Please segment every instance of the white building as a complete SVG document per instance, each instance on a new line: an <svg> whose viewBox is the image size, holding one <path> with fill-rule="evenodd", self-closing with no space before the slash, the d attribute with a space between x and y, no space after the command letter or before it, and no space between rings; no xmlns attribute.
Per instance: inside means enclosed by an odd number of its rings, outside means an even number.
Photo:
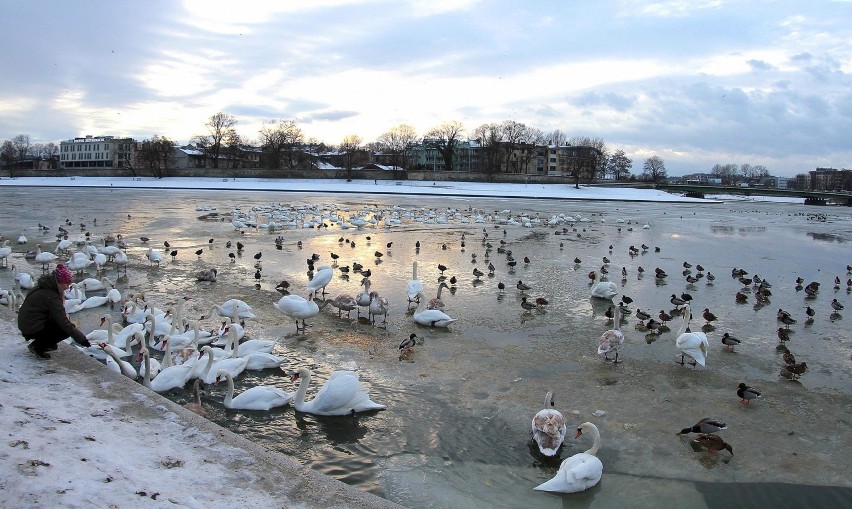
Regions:
<svg viewBox="0 0 852 509"><path fill-rule="evenodd" d="M87 137L77 138L60 142L60 168L122 168L130 166L135 159L136 147L136 141L131 138L116 138L112 136Z"/></svg>

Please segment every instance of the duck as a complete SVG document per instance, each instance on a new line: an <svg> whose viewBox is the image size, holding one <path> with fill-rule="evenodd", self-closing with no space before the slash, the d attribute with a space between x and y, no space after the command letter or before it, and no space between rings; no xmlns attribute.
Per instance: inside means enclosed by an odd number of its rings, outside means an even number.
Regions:
<svg viewBox="0 0 852 509"><path fill-rule="evenodd" d="M746 385L745 383L740 383L737 390L737 394L742 404L747 404L753 399L761 398L761 393L754 388Z"/></svg>
<svg viewBox="0 0 852 509"><path fill-rule="evenodd" d="M676 434L680 435L694 433L715 433L721 430L727 429L726 424L716 419L710 418L703 418L690 427L684 428Z"/></svg>
<svg viewBox="0 0 852 509"><path fill-rule="evenodd" d="M710 308L705 308L702 315L708 325L712 322L717 320L717 316L708 309Z"/></svg>
<svg viewBox="0 0 852 509"><path fill-rule="evenodd" d="M320 290L323 297L326 293L325 288L330 282L333 276L333 267L326 265L318 267L313 277L307 284L307 289L309 293L313 294Z"/></svg>
<svg viewBox="0 0 852 509"><path fill-rule="evenodd" d="M298 295L291 294L282 296L277 302L273 303L274 307L296 321L296 332L302 331L304 332L307 326L305 319L312 318L319 314L319 307L311 295L306 299ZM303 321L301 327L299 325L299 320Z"/></svg>
<svg viewBox="0 0 852 509"><path fill-rule="evenodd" d="M402 340L399 345L398 348L400 352L400 356L406 355L411 352L416 345L418 337L415 333L411 333L408 337Z"/></svg>
<svg viewBox="0 0 852 509"><path fill-rule="evenodd" d="M545 408L536 413L532 420L531 427L532 436L542 455L550 457L555 456L562 445L567 431L567 427L563 416L559 411L554 408L555 404L552 391L547 391L544 404Z"/></svg>
<svg viewBox="0 0 852 509"><path fill-rule="evenodd" d="M728 444L720 437L714 433L700 433L693 441L698 444L712 454L714 454L722 450L728 450L732 456L733 454L732 446Z"/></svg>
<svg viewBox="0 0 852 509"><path fill-rule="evenodd" d="M601 438L597 428L593 423L584 422L577 429L575 438L579 438L584 431L592 434L594 441L592 448L585 452L576 454L563 460L555 476L550 480L535 487L534 490L567 493L581 492L596 485L602 477L603 465L596 455L601 447Z"/></svg>
<svg viewBox="0 0 852 509"><path fill-rule="evenodd" d="M299 380L299 386L294 398L293 404L297 411L316 415L335 416L347 415L365 411L384 410L387 406L372 401L368 389L359 379L359 374L352 371L342 370L334 371L312 400L304 401L312 376L311 370L302 366L292 377L291 381Z"/></svg>
<svg viewBox="0 0 852 509"><path fill-rule="evenodd" d="M612 363L618 363L618 350L624 341L624 334L620 329L621 311L621 307L617 305L613 311L613 328L606 331L601 335L599 345L597 352L600 355L604 355L605 360L610 360L608 354L615 352L615 357Z"/></svg>
<svg viewBox="0 0 852 509"><path fill-rule="evenodd" d="M274 386L262 385L253 386L234 397L234 387L233 376L226 370L220 370L218 373L217 383L222 379L226 379L228 387L223 403L225 408L235 410L235 409L246 410L267 411L273 408L285 406L292 402L296 392L288 392Z"/></svg>
<svg viewBox="0 0 852 509"><path fill-rule="evenodd" d="M456 320L445 313L437 309L426 309L427 304L426 299L421 298L417 307L413 314L414 321L422 325L432 327L446 327Z"/></svg>
<svg viewBox="0 0 852 509"><path fill-rule="evenodd" d="M419 295L423 292L424 288L423 282L417 278L417 261L412 261L412 279L407 284L406 289L409 305L413 302L418 302Z"/></svg>
<svg viewBox="0 0 852 509"><path fill-rule="evenodd" d="M800 363L786 363L782 367L781 371L781 375L785 376L789 375L793 380L798 379L807 369L807 365L805 361Z"/></svg>
<svg viewBox="0 0 852 509"><path fill-rule="evenodd" d="M696 366L696 363L705 366L706 357L709 345L706 334L699 332L690 332L688 329L688 324L691 317L691 307L686 303L682 310L683 322L677 333L676 346L681 353L681 364L684 364L684 355L688 355L694 360L690 363Z"/></svg>
<svg viewBox="0 0 852 509"><path fill-rule="evenodd" d="M611 300L618 292L618 288L616 283L608 281L600 281L594 285L591 291L591 297L601 299Z"/></svg>
<svg viewBox="0 0 852 509"><path fill-rule="evenodd" d="M733 351L735 346L741 343L739 339L731 335L727 331L721 336L721 341L726 349Z"/></svg>

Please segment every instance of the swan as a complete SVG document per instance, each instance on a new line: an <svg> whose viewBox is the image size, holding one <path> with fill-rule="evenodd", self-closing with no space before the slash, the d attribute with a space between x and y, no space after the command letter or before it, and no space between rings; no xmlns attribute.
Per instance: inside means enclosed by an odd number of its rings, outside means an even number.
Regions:
<svg viewBox="0 0 852 509"><path fill-rule="evenodd" d="M424 288L422 281L417 278L417 261L412 261L412 269L413 275L411 280L407 284L406 290L408 298L408 303L417 302L419 303L420 294L423 292Z"/></svg>
<svg viewBox="0 0 852 509"><path fill-rule="evenodd" d="M306 327L305 319L319 315L319 307L317 303L313 301L312 296L307 300L300 296L291 294L280 298L278 302L273 303L274 307L296 321L296 332L304 331ZM302 319L302 325L300 328L298 320Z"/></svg>
<svg viewBox="0 0 852 509"><path fill-rule="evenodd" d="M446 283L442 281L439 285L436 297L430 300L427 306L427 309L433 309L444 310L445 305L441 297L442 289L445 288L450 288Z"/></svg>
<svg viewBox="0 0 852 509"><path fill-rule="evenodd" d="M27 229L23 229L21 235L18 237L17 242L19 244L25 244L29 241L28 240L25 234Z"/></svg>
<svg viewBox="0 0 852 509"><path fill-rule="evenodd" d="M64 295L65 299L76 299L81 302L86 299L85 293L80 287L77 283L72 283L66 291L65 289Z"/></svg>
<svg viewBox="0 0 852 509"><path fill-rule="evenodd" d="M156 377L163 368L158 360L150 358L149 352L148 348L144 345L144 337L141 332L137 332L134 336L141 346L139 355L143 361L139 370L139 376L143 378L148 378L148 371L149 369L152 377ZM149 359L148 362L144 362L145 355L149 355Z"/></svg>
<svg viewBox="0 0 852 509"><path fill-rule="evenodd" d="M198 281L216 282L217 278L218 270L215 268L211 268L209 269L201 270L196 272L195 276Z"/></svg>
<svg viewBox="0 0 852 509"><path fill-rule="evenodd" d="M150 358L148 348L141 349L143 360L144 372L151 374L143 378L143 384L156 392L164 392L173 389L183 387L190 378L194 365L190 363L163 367L157 375L153 377L153 372L150 366ZM167 351L167 356L171 353Z"/></svg>
<svg viewBox="0 0 852 509"><path fill-rule="evenodd" d="M240 343L237 335L233 327L229 324L228 329L230 347L233 352L232 357L245 357L257 353L263 353L270 354L277 343L275 340L267 340L253 339ZM239 348L239 354L236 353Z"/></svg>
<svg viewBox="0 0 852 509"><path fill-rule="evenodd" d="M37 243L36 255L34 259L35 262L42 264L42 269L47 270L52 262L53 262L58 258L55 254L48 252L43 252L41 249L41 245Z"/></svg>
<svg viewBox="0 0 852 509"><path fill-rule="evenodd" d="M99 345L108 355L106 362L107 367L116 372L135 380L138 376L136 369L128 362L121 359L113 349L113 347L104 343L100 343Z"/></svg>
<svg viewBox="0 0 852 509"><path fill-rule="evenodd" d="M361 284L364 288L363 291L357 294L356 299L358 306L358 316L360 316L360 307L369 307L371 298L370 295L370 282L369 278L362 278Z"/></svg>
<svg viewBox="0 0 852 509"><path fill-rule="evenodd" d="M621 306L615 306L613 318L614 324L613 328L604 332L601 336L597 353L604 355L606 360L609 360L608 355L613 352L615 353L614 363L618 363L618 350L624 341L624 333L620 330L621 310Z"/></svg>
<svg viewBox="0 0 852 509"><path fill-rule="evenodd" d="M163 259L162 254L158 251L153 248L154 247L149 247L146 253L146 256L149 260L151 265L155 264L159 267L160 263Z"/></svg>
<svg viewBox="0 0 852 509"><path fill-rule="evenodd" d="M311 401L305 402L304 399L309 385L311 381L312 373L308 368L302 367L292 377L292 381L300 380L300 385L295 395L294 406L297 411L319 415L346 415L358 412L385 409L385 405L376 403L371 400L367 388L359 379L359 375L352 371L334 371L326 382Z"/></svg>
<svg viewBox="0 0 852 509"><path fill-rule="evenodd" d="M200 379L206 384L211 384L215 382L219 373L224 370L235 377L244 371L247 361L245 358L234 358L230 357L218 360L214 358L213 348L209 346L203 346L200 353L207 356L207 361L200 370L194 370L193 375Z"/></svg>
<svg viewBox="0 0 852 509"><path fill-rule="evenodd" d="M329 266L325 265L317 268L317 270L313 277L307 284L307 289L309 293L314 294L318 292L316 291L322 289L321 296L326 294L325 288L330 282L333 276L333 268Z"/></svg>
<svg viewBox="0 0 852 509"><path fill-rule="evenodd" d="M158 337L171 333L172 323L163 319L168 315L168 313L159 319L155 315L155 314L149 311L146 314L143 324L149 335L149 342L153 342ZM160 349L155 346L150 345L156 349Z"/></svg>
<svg viewBox="0 0 852 509"><path fill-rule="evenodd" d="M229 372L224 370L220 370L217 377L227 379L228 388L224 401L224 406L229 409L258 410L266 410L287 405L292 401L296 393L289 393L276 387L264 385L260 385L252 387L244 391L236 397L233 396L234 388L233 378Z"/></svg>
<svg viewBox="0 0 852 509"><path fill-rule="evenodd" d="M201 383L202 383L200 379L196 379L194 382L192 391L193 395L193 401L187 403L183 407L201 416L206 416L206 411L201 401Z"/></svg>
<svg viewBox="0 0 852 509"><path fill-rule="evenodd" d="M119 290L115 288L112 288L107 291L106 296L108 298L111 308L115 308L115 304L122 302L122 296Z"/></svg>
<svg viewBox="0 0 852 509"><path fill-rule="evenodd" d="M107 277L103 277L99 279L97 278L87 278L83 280L78 283L85 291L92 291L103 290L107 289L114 288L114 283Z"/></svg>
<svg viewBox="0 0 852 509"><path fill-rule="evenodd" d="M383 316L383 323L387 323L387 315L389 308L388 301L386 298L382 297L375 291L370 293L371 300L369 307L369 313L373 318L372 320L375 324L375 316Z"/></svg>
<svg viewBox="0 0 852 509"><path fill-rule="evenodd" d="M11 269L14 275L14 279L17 283L20 288L29 290L35 287L36 281L35 277L32 273L28 272L20 272L15 264L12 264Z"/></svg>
<svg viewBox="0 0 852 509"><path fill-rule="evenodd" d="M593 288L591 292L591 297L603 299L612 299L616 295L618 291L617 286L614 282L604 281L599 281Z"/></svg>
<svg viewBox="0 0 852 509"><path fill-rule="evenodd" d="M696 365L696 363L705 366L705 361L709 346L708 340L706 334L701 332L689 332L688 325L691 318L691 308L689 304L685 304L681 311L683 316L683 322L677 333L676 345L682 354L680 363L684 364L684 355L688 355L694 359L690 364Z"/></svg>
<svg viewBox="0 0 852 509"><path fill-rule="evenodd" d="M418 305L413 315L414 320L419 324L432 327L446 327L455 320L445 313L437 309L426 309L427 303L426 299L421 297Z"/></svg>
<svg viewBox="0 0 852 509"><path fill-rule="evenodd" d="M351 315L351 310L358 308L358 304L357 300L348 294L340 294L333 299L327 302L334 307L338 309L338 316L341 316L342 311L346 311L349 318Z"/></svg>
<svg viewBox="0 0 852 509"><path fill-rule="evenodd" d="M76 313L85 309L90 309L101 306L105 305L109 302L109 298L105 296L93 296L89 297L75 306L71 310L65 309L68 314Z"/></svg>
<svg viewBox="0 0 852 509"><path fill-rule="evenodd" d="M120 251L113 256L113 263L117 266L119 270L123 267L126 274L127 265L129 264L129 260L127 256L123 251Z"/></svg>
<svg viewBox="0 0 852 509"><path fill-rule="evenodd" d="M545 399L545 408L541 410L533 417L531 427L533 438L542 454L549 457L556 455L564 440L567 430L563 415L559 411L552 408L554 405L553 395L552 391L547 391Z"/></svg>
<svg viewBox="0 0 852 509"><path fill-rule="evenodd" d="M2 261L3 266L8 266L8 257L12 252L12 248L8 247L9 239L4 239L0 245L0 261Z"/></svg>
<svg viewBox="0 0 852 509"><path fill-rule="evenodd" d="M592 433L594 440L593 447L585 452L576 454L563 460L555 476L550 480L535 487L534 490L568 493L573 493L583 491L595 485L600 481L604 467L596 455L601 446L600 434L596 426L588 421L578 426L575 438L580 437L584 431Z"/></svg>
<svg viewBox="0 0 852 509"><path fill-rule="evenodd" d="M235 313L238 318L249 319L256 318L255 314L253 314L251 306L239 299L231 299L220 305L212 304L211 311L212 315L214 307L218 316L233 318Z"/></svg>

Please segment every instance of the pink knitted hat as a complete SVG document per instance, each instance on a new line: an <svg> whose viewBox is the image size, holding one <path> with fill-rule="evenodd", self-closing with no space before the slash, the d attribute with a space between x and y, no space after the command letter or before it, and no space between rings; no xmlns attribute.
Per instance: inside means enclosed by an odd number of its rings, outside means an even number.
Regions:
<svg viewBox="0 0 852 509"><path fill-rule="evenodd" d="M55 271L57 282L61 284L72 284L73 280L72 272L68 268L62 264L57 264Z"/></svg>

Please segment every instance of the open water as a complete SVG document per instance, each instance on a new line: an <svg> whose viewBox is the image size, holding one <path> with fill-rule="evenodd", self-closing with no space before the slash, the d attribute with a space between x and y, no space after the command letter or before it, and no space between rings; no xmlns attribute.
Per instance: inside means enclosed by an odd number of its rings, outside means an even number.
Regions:
<svg viewBox="0 0 852 509"><path fill-rule="evenodd" d="M96 242L106 234L123 235L131 262L126 275L106 270L122 292L140 294L159 308L187 296L186 313L196 319L230 297L246 300L259 317L246 323L247 338L279 339L275 353L286 357L285 371L311 366L317 388L335 369L357 369L384 411L341 417L316 417L286 408L265 412L227 411L221 404L225 387L208 387L203 399L212 420L316 470L409 507L739 507L836 507L852 505L852 484L848 478L852 400L852 336L843 314L830 308L832 298L849 307L847 264L852 264L852 222L849 209L741 201L712 204L627 203L442 197L325 195L257 192L0 188L0 233L13 240L12 262L21 270L30 264L22 254L37 242L52 250L58 225L67 228L72 240L89 230ZM346 318L327 305L303 333L271 305L281 296L274 287L286 279L290 292L306 296L307 258L319 254L317 265L332 264L331 252L338 254L337 267L360 263L372 271L371 287L391 302L387 324L372 325L365 316ZM592 446L585 437L575 441L570 430L588 420L602 431L604 475L599 485L581 494L555 495L531 490L555 474L560 460ZM640 327L635 310L674 312L670 297L686 292L693 296L692 330L703 329L711 342L706 368L682 366L674 343L679 317L657 336ZM612 303L590 298L590 271L599 276L606 256L609 280L619 285L615 304L624 296L634 299L621 327L627 337L616 366L595 353L600 335L614 325L603 314ZM415 325L404 292L415 260L429 299L437 294L440 263L457 282L442 293L445 311L457 320L444 330ZM528 427L549 389L569 424L569 437L557 459L542 458L530 444ZM716 417L729 425L721 434L736 454L696 451L688 438L674 433L704 417ZM788 310L795 319L787 346L809 369L796 381L780 375L777 310ZM262 224L273 210L301 209L297 226L235 230L230 218L234 209ZM285 372L247 372L236 379L236 393L258 383L296 390ZM342 229L331 210L343 218L400 215L399 225ZM769 301L757 302L754 288L730 276L737 266L772 283ZM361 275L336 271L326 297L360 292ZM143 254L149 245L162 249L165 240L179 253L153 268ZM541 310L524 311L516 282L529 284L528 296L549 301ZM743 406L735 393L740 381L759 388L764 398ZM105 307L73 315L85 332L96 327ZM408 358L400 360L397 345L413 331L423 340ZM193 274L211 266L220 270L217 283L199 283ZM796 277L821 283L813 298L796 288ZM743 341L733 352L725 351L719 337L726 331ZM246 250L231 263L226 241L243 243ZM510 217L542 221L529 227L496 221ZM189 400L189 389L165 394L178 403ZM11 287L11 270L0 268L0 287ZM570 216L574 221L547 226L552 215ZM706 307L719 318L707 327L701 313ZM25 246L13 245L23 227L31 241ZM303 222L314 217L329 227L303 228ZM510 251L518 263L512 268L497 247ZM260 253L261 278L255 279L255 253ZM705 277L689 284L700 263ZM812 321L806 321L805 305L817 311ZM654 268L663 269L669 277L654 278ZM747 295L745 304L735 301L737 291ZM476 223L476 210L489 221ZM474 267L486 274L475 279Z"/></svg>

